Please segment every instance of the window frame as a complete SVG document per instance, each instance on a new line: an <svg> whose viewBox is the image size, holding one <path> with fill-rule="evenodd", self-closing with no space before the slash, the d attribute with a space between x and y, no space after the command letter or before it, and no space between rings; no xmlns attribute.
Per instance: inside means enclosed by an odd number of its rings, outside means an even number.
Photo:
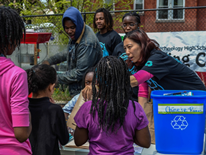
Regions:
<svg viewBox="0 0 206 155"><path fill-rule="evenodd" d="M183 9L183 13L183 18L173 18L173 11L175 10L167 10L168 12L168 18L166 19L160 19L158 18L159 12L160 11L156 11L156 19L157 23L159 21L184 21L185 19L185 9ZM174 0L168 0L168 8L174 8ZM159 9L159 0L155 1L157 2L157 9ZM183 8L185 7L185 0L183 0ZM170 6L170 2L172 5L173 6Z"/></svg>
<svg viewBox="0 0 206 155"><path fill-rule="evenodd" d="M133 6L133 10L137 10L136 7L136 3L137 5L136 0L134 0ZM142 0L142 10L144 10L144 1L146 0ZM145 11L140 11L142 13Z"/></svg>

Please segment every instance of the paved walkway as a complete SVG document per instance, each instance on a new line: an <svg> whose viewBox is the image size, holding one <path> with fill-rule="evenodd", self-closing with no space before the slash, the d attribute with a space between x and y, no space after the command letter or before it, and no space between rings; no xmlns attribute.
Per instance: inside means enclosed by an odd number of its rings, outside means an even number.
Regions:
<svg viewBox="0 0 206 155"><path fill-rule="evenodd" d="M72 155L87 155L89 152L89 150L85 149L71 148L67 147L63 147L64 150L61 150L61 155L69 155L67 154ZM146 149L143 149L142 153L140 154L136 153L133 155L168 155L168 154L163 154L157 153L156 148L155 150L155 145L151 144L150 148ZM203 152L199 155L204 155L204 144L203 147ZM173 155L174 154L170 154L169 155ZM175 155L177 155L176 153ZM187 155L189 155L188 153ZM193 153L192 155L194 155Z"/></svg>

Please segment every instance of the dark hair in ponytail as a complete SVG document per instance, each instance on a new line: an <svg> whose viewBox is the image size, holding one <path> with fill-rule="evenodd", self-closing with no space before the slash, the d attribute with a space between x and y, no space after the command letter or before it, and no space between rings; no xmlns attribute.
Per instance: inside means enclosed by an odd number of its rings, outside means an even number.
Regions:
<svg viewBox="0 0 206 155"><path fill-rule="evenodd" d="M36 93L40 90L43 90L49 86L49 84L54 84L56 81L56 72L54 68L46 64L42 64L40 65L36 65L34 66L30 69L26 70L27 74L28 80L29 93Z"/></svg>

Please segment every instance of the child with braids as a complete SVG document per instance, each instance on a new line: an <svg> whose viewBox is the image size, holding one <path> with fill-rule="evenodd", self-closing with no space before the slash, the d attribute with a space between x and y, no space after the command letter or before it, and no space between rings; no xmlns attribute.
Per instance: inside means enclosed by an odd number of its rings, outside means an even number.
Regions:
<svg viewBox="0 0 206 155"><path fill-rule="evenodd" d="M32 154L31 149L30 143L28 138L31 131L31 126L29 116L30 115L28 105L29 105L28 96L28 89L26 72L22 69L16 66L7 56L12 54L14 52L15 48L20 46L21 39L25 33L25 29L24 24L21 18L18 13L14 10L8 7L1 6L0 9L0 62L0 155L27 155Z"/></svg>
<svg viewBox="0 0 206 155"><path fill-rule="evenodd" d="M29 98L29 108L31 113L32 123L33 128L30 136L29 137L32 147L33 155L60 155L59 147L58 144L58 140L64 146L69 140L69 135L67 130L66 123L64 115L62 108L58 105L51 103L51 97L53 93L56 80L56 72L54 68L50 66L45 64L40 64L42 65L37 65L28 70L27 69L28 80L29 92L33 92L33 98Z"/></svg>
<svg viewBox="0 0 206 155"><path fill-rule="evenodd" d="M129 100L130 81L130 75L126 64L123 59L119 59L113 56L111 56L102 58L96 67L92 84L92 90L93 96L92 101L85 102L81 107L77 113L74 119L77 125L75 131L74 136L75 144L78 146L83 145L89 139L90 146L89 147L90 151L89 155L94 155L98 154L105 155L111 155L115 154L122 155L133 155L134 153L133 142L142 147L149 148L151 139L150 134L148 128L148 121L146 116L141 106L136 102Z"/></svg>

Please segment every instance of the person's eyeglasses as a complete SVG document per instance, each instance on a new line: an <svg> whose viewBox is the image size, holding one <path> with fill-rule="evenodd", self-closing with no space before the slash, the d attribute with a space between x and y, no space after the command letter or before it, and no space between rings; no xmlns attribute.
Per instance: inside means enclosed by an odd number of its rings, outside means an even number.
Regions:
<svg viewBox="0 0 206 155"><path fill-rule="evenodd" d="M127 28L129 26L130 27L134 27L134 26L139 24L137 23L130 23L128 24L124 24L123 23L122 28Z"/></svg>

